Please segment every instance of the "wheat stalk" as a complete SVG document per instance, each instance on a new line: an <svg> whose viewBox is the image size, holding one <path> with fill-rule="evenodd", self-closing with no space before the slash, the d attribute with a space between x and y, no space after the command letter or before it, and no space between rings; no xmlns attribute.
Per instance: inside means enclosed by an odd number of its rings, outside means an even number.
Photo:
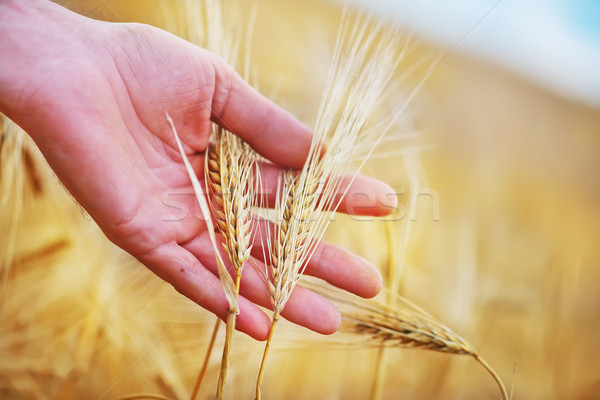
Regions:
<svg viewBox="0 0 600 400"><path fill-rule="evenodd" d="M260 387L264 374L266 360L275 326L292 292L330 221L330 212L334 212L339 205L336 195L348 189L341 187L341 174L348 171L357 149L369 145L371 150L363 157L362 166L378 142L394 121L395 114L390 113L374 126L369 125L370 119L376 108L381 105L382 98L390 79L402 56L396 50L398 31L384 30L371 18L359 18L352 27L344 12L333 59L314 131L314 135L305 165L300 172L286 171L280 176L276 200L274 228L266 234L266 248L269 254L265 258L266 269L264 273L273 309L272 325L263 355L257 381L256 398L261 398Z"/></svg>
<svg viewBox="0 0 600 400"><path fill-rule="evenodd" d="M252 149L237 136L221 127L214 125L213 132L213 141L207 149L205 172L206 180L214 200L211 204L217 227L224 239L224 247L229 259L235 270L235 285L236 295L239 295L239 290L243 267L250 256L252 233L252 217L251 210L254 205L253 174L256 157ZM235 314L228 310L225 344L222 360L221 372L218 384L217 398L222 398L224 391L232 339L235 326Z"/></svg>
<svg viewBox="0 0 600 400"><path fill-rule="evenodd" d="M190 398L191 400L195 400L199 394L202 383L208 369L209 360L212 353L220 325L220 319L216 318L212 333L209 342L207 346L207 351L199 373L194 384Z"/></svg>
<svg viewBox="0 0 600 400"><path fill-rule="evenodd" d="M397 236L396 227L394 221L386 219L384 223L386 238L387 255L386 268L387 274L386 279L391 289L386 291L386 303L390 305L395 304L396 299L396 295L399 291L401 274L406 263L406 254L408 254L408 240L412 221L409 217L403 220L403 228L401 232L400 249L397 245ZM381 346L378 351L371 395L371 400L378 400L382 398L383 388L386 374L385 365L388 359L385 345ZM413 215L412 212L417 202L416 196L418 192L418 178L412 176L410 180L411 184L410 189L410 195L408 203L408 215Z"/></svg>
<svg viewBox="0 0 600 400"><path fill-rule="evenodd" d="M234 134L213 123L213 134L206 153L205 164L205 178L213 200L210 204L215 220L215 224L224 239L224 247L235 272L235 295L237 300L243 267L250 255L252 230L250 210L254 199L252 190L253 170L256 156L252 149ZM230 12L225 20L220 0L184 0L180 14L173 15L169 9L168 23L175 29L182 23L188 28L179 33L188 40L218 54L232 65L236 66L241 40L240 19L238 13ZM226 323L226 334L217 389L217 398L221 399L224 393L236 316L235 310L229 308ZM203 364L191 394L192 400L198 395L214 343L211 338ZM246 55L244 64L245 78L248 74L249 61ZM217 317L212 337L215 338L220 322Z"/></svg>
<svg viewBox="0 0 600 400"><path fill-rule="evenodd" d="M226 341L223 354L221 371L217 391L217 399L223 397L227 371L229 360L231 338L235 327L235 316L239 313L238 302L239 280L237 286L233 281L227 270L219 252L219 248L215 233L215 228L212 219L209 205L207 201L204 197L204 191L196 176L194 171L186 156L172 120L167 113L167 119L170 125L189 176L192 182L195 193L204 218L207 225L207 229L216 257L218 268L218 274L223 288L229 304L226 326ZM195 386L199 388L199 383Z"/></svg>
<svg viewBox="0 0 600 400"><path fill-rule="evenodd" d="M500 377L495 371L477 352L471 345L459 336L433 319L421 310L404 300L405 304L410 312L410 318L397 313L384 312L377 308L371 308L367 314L343 314L343 318L346 325L344 329L363 336L367 336L370 340L383 346L391 347L416 348L450 354L471 356L488 371L498 386L501 392L502 399L506 400L510 398Z"/></svg>
<svg viewBox="0 0 600 400"><path fill-rule="evenodd" d="M252 236L252 216L250 211L255 204L253 185L255 165L258 156L246 143L233 133L213 123L213 139L207 150L205 176L215 202L211 204L217 223L217 227L224 238L224 247L235 272L235 289L238 297L243 267L250 256ZM229 23L222 23L220 2L206 1L208 39L207 48L216 50L234 66L239 50L240 37L226 34L226 27L239 25L236 15L231 16ZM217 390L217 399L223 398L235 325L236 315L228 310L225 341ZM246 57L246 76L248 67L248 57ZM207 360L210 352L206 356Z"/></svg>
<svg viewBox="0 0 600 400"><path fill-rule="evenodd" d="M395 301L391 303L383 303L373 300L367 300L346 294L341 291L309 283L308 286L334 301L342 313L342 325L340 331L360 336L366 345L377 345L383 347L415 348L449 354L471 356L490 374L500 389L502 399L506 400L510 398L500 377L494 370L479 354L475 348L460 336L439 322L429 314L405 298L396 294L390 290L386 290L386 295L395 297Z"/></svg>

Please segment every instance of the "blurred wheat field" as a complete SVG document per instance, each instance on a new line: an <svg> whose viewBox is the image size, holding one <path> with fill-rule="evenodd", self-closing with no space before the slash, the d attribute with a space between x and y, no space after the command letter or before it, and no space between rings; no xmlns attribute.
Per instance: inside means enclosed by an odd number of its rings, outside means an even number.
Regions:
<svg viewBox="0 0 600 400"><path fill-rule="evenodd" d="M413 101L409 116L397 129L419 134L393 143L370 162L366 172L393 185L401 203L392 218L400 268L399 292L471 342L514 390L514 399L600 399L600 299L596 289L600 276L600 178L600 112L556 97L494 68L451 52L441 61ZM2 269L0 343L0 398L112 399L135 393L158 393L178 399L188 398L215 318L175 293L171 288L110 244L81 212L50 173L30 141L5 124L2 139L0 178L0 260ZM327 2L262 1L229 3L248 16L257 3L251 55L258 88L309 125L313 126L340 19L340 7ZM313 399L318 398L363 399L371 395L378 347L350 343L354 340L342 334L323 337L283 321L263 383L265 398ZM383 399L493 399L497 390L489 377L471 359L416 350L388 349ZM326 239L349 248L378 265L386 276L386 222L338 216L328 231ZM227 398L251 398L263 346L239 333L235 338L227 390ZM166 27L158 6L172 6L167 1L110 1L67 6L105 19L144 22ZM213 398L218 373L220 351L213 353L202 398ZM414 64L441 50L420 42L408 61ZM422 63L409 75L408 84L425 74L428 63Z"/></svg>

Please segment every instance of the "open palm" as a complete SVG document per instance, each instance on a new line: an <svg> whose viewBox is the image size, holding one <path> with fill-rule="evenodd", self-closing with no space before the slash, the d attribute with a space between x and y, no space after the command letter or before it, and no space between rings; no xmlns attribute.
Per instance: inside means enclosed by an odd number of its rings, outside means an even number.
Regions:
<svg viewBox="0 0 600 400"><path fill-rule="evenodd" d="M0 39L0 46L33 46L36 50L15 59L10 73L4 73L2 84L13 82L4 94L0 109L22 126L34 139L51 166L66 187L97 223L110 240L134 256L181 293L222 318L226 317L227 301L219 283L213 251L204 223L195 211L196 202L191 185L166 118L166 112L172 117L184 144L187 155L199 176L203 176L204 155L213 121L236 133L275 165L268 168L272 173L280 167L301 167L309 148L312 133L294 118L254 91L219 57L158 29L139 24L113 24L86 19L54 5L49 5L43 16L23 9L29 19L20 29L27 29L27 44L10 42L10 38ZM378 272L359 257L339 247L321 244L306 271L362 296L374 296L382 285ZM240 309L237 328L260 340L266 338L270 320L254 303L268 307L269 300L265 285L255 270L246 267L241 288ZM285 317L319 332L332 333L339 326L339 314L333 305L314 293L298 286L286 308ZM342 209L352 211L352 193L366 193L376 200L370 208L359 208L362 214L383 215L391 209L383 205L388 187L378 181L362 178L355 181L342 204Z"/></svg>

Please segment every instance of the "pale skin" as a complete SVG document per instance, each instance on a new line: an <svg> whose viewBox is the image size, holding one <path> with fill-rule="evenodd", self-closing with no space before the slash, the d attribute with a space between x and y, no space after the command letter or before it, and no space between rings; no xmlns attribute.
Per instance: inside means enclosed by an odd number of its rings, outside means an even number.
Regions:
<svg viewBox="0 0 600 400"><path fill-rule="evenodd" d="M17 123L33 138L51 167L69 192L81 204L110 240L136 258L183 295L222 318L227 315L227 301L218 280L215 258L204 223L193 211L181 219L164 218L174 213L165 200L175 193L192 192L191 185L166 118L166 112L172 117L188 156L199 177L203 177L203 155L209 139L211 122L218 123L243 138L257 151L272 162L265 174L267 182L273 182L276 168L301 168L310 145L311 131L288 113L263 97L246 83L219 57L163 31L146 25L102 22L86 18L45 0L0 0L0 111ZM309 264L307 273L321 278L336 286L364 297L374 296L381 289L381 277L376 268L344 248L322 243ZM340 324L340 314L329 301L303 287L297 287L283 314L284 318L326 335L335 332ZM259 340L267 339L271 319L255 305L270 306L266 288L255 268L245 268L241 286L240 309L236 328ZM391 189L384 183L360 176L350 187L341 204L341 211L355 214L381 216L389 213L396 204ZM177 201L194 210L195 198L191 195L178 197Z"/></svg>

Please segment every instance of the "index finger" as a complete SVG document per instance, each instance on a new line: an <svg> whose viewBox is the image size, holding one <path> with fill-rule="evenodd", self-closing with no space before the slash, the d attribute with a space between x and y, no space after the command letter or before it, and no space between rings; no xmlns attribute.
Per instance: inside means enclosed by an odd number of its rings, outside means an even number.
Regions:
<svg viewBox="0 0 600 400"><path fill-rule="evenodd" d="M313 135L311 130L286 111L264 97L249 85L228 65L222 59L215 57L213 61L215 70L215 90L212 101L212 120L223 127L238 135L259 153L274 162L282 166L294 168L301 168L306 160L310 147Z"/></svg>

